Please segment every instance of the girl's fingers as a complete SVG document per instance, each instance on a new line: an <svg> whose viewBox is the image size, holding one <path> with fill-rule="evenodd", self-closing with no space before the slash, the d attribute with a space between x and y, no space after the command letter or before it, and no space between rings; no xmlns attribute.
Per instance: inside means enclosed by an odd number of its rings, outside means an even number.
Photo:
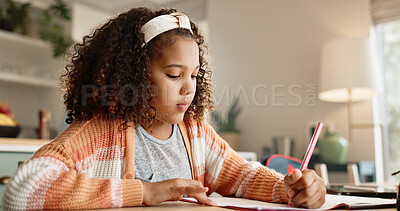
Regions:
<svg viewBox="0 0 400 211"><path fill-rule="evenodd" d="M302 175L300 179L297 180L297 182L291 185L289 191L292 191L296 193L311 186L316 180L322 180L314 171L310 170L305 170Z"/></svg>
<svg viewBox="0 0 400 211"><path fill-rule="evenodd" d="M201 194L198 199L200 203L212 205L214 203L204 194L209 190L208 187L203 187L203 185L200 181L185 179L175 179L168 180L152 183L143 183L143 204L148 206L160 203L164 201L174 201L181 200L183 195L191 195L196 196L197 194Z"/></svg>
<svg viewBox="0 0 400 211"><path fill-rule="evenodd" d="M284 180L286 185L291 186L297 182L302 176L302 174L300 170L296 169L291 173L289 173L285 176Z"/></svg>
<svg viewBox="0 0 400 211"><path fill-rule="evenodd" d="M296 195L292 200L293 203L297 205L299 205L303 204L307 202L309 203L311 202L315 202L319 198L316 193L317 193L317 189L312 186L299 192Z"/></svg>
<svg viewBox="0 0 400 211"><path fill-rule="evenodd" d="M288 180L291 178L285 178L285 185L287 185L287 193L289 197L289 201L296 207L318 208L318 207L322 206L325 201L325 197L326 191L323 181L314 171L310 170L305 170L299 179L295 182L290 185L293 180Z"/></svg>
<svg viewBox="0 0 400 211"><path fill-rule="evenodd" d="M320 197L320 201L319 199L316 203L313 204L308 208L313 209L319 208L325 204L325 197L321 198Z"/></svg>
<svg viewBox="0 0 400 211"><path fill-rule="evenodd" d="M209 198L210 197L207 197L205 193L201 193L193 195L194 199L195 197L197 201L201 204L203 204L213 206L217 206L217 203Z"/></svg>
<svg viewBox="0 0 400 211"><path fill-rule="evenodd" d="M170 181L170 187L176 194L183 195L187 195L199 193L203 193L208 191L208 189L207 187L203 187L203 184L199 181L187 179L173 179L171 180Z"/></svg>
<svg viewBox="0 0 400 211"><path fill-rule="evenodd" d="M310 209L318 208L322 206L325 202L325 190L319 189L317 193L316 193L311 197L306 200L306 201L301 204L300 205L300 206L309 208Z"/></svg>
<svg viewBox="0 0 400 211"><path fill-rule="evenodd" d="M196 199L200 204L204 204L214 206L218 205L204 194L210 189L207 187L203 187L203 185L201 182L194 180L179 180L185 184L180 184L182 185L181 188L178 188L178 192L182 195L188 195L188 196L196 198Z"/></svg>
<svg viewBox="0 0 400 211"><path fill-rule="evenodd" d="M317 202L320 202L325 201L325 195L326 191L324 185L323 187L323 183L321 183L317 180L315 180L313 184L309 187L298 192L294 198L292 200L294 204L310 208L311 206L315 207L318 204L320 207L323 203L321 204Z"/></svg>
<svg viewBox="0 0 400 211"><path fill-rule="evenodd" d="M191 195L201 193L206 193L208 191L208 187L194 187L189 186L185 187L181 187L177 189L179 195Z"/></svg>
<svg viewBox="0 0 400 211"><path fill-rule="evenodd" d="M183 199L183 197L181 194L180 196L174 197L173 197L170 199L166 201L178 201Z"/></svg>

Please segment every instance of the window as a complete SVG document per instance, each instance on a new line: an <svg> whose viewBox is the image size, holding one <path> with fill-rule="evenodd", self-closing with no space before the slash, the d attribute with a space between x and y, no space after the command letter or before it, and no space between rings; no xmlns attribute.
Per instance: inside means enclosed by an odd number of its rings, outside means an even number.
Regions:
<svg viewBox="0 0 400 211"><path fill-rule="evenodd" d="M389 164L389 173L400 170L400 20L380 24L376 27L379 39L378 43L381 43L382 55L382 69L385 93L384 94L385 116L387 128L388 149L389 155L388 154ZM390 175L389 179L393 181L399 181L400 176L392 177Z"/></svg>

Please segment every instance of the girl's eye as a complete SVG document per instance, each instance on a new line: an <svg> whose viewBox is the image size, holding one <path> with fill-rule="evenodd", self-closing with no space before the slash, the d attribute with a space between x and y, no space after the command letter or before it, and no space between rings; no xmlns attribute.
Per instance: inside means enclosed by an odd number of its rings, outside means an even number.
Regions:
<svg viewBox="0 0 400 211"><path fill-rule="evenodd" d="M175 76L167 74L168 77L173 79L177 79L179 76L180 75L176 76Z"/></svg>

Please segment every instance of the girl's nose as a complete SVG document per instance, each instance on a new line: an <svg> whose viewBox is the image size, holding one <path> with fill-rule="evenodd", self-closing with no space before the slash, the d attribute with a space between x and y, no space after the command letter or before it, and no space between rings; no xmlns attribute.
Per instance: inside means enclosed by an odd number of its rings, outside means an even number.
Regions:
<svg viewBox="0 0 400 211"><path fill-rule="evenodd" d="M187 95L194 94L196 85L196 81L191 80L186 82L185 82L181 89L181 93L179 94L183 95Z"/></svg>

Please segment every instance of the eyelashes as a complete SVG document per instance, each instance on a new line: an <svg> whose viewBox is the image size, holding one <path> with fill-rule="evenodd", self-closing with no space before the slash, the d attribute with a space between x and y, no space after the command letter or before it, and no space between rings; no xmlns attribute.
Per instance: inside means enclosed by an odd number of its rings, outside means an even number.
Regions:
<svg viewBox="0 0 400 211"><path fill-rule="evenodd" d="M177 76L166 74L167 76L168 77L172 79L177 79L181 76L179 75ZM192 74L191 78L193 79L197 79L198 76L197 75L193 76Z"/></svg>
<svg viewBox="0 0 400 211"><path fill-rule="evenodd" d="M168 77L172 79L176 79L180 77L181 76L175 76L167 74L166 74Z"/></svg>

